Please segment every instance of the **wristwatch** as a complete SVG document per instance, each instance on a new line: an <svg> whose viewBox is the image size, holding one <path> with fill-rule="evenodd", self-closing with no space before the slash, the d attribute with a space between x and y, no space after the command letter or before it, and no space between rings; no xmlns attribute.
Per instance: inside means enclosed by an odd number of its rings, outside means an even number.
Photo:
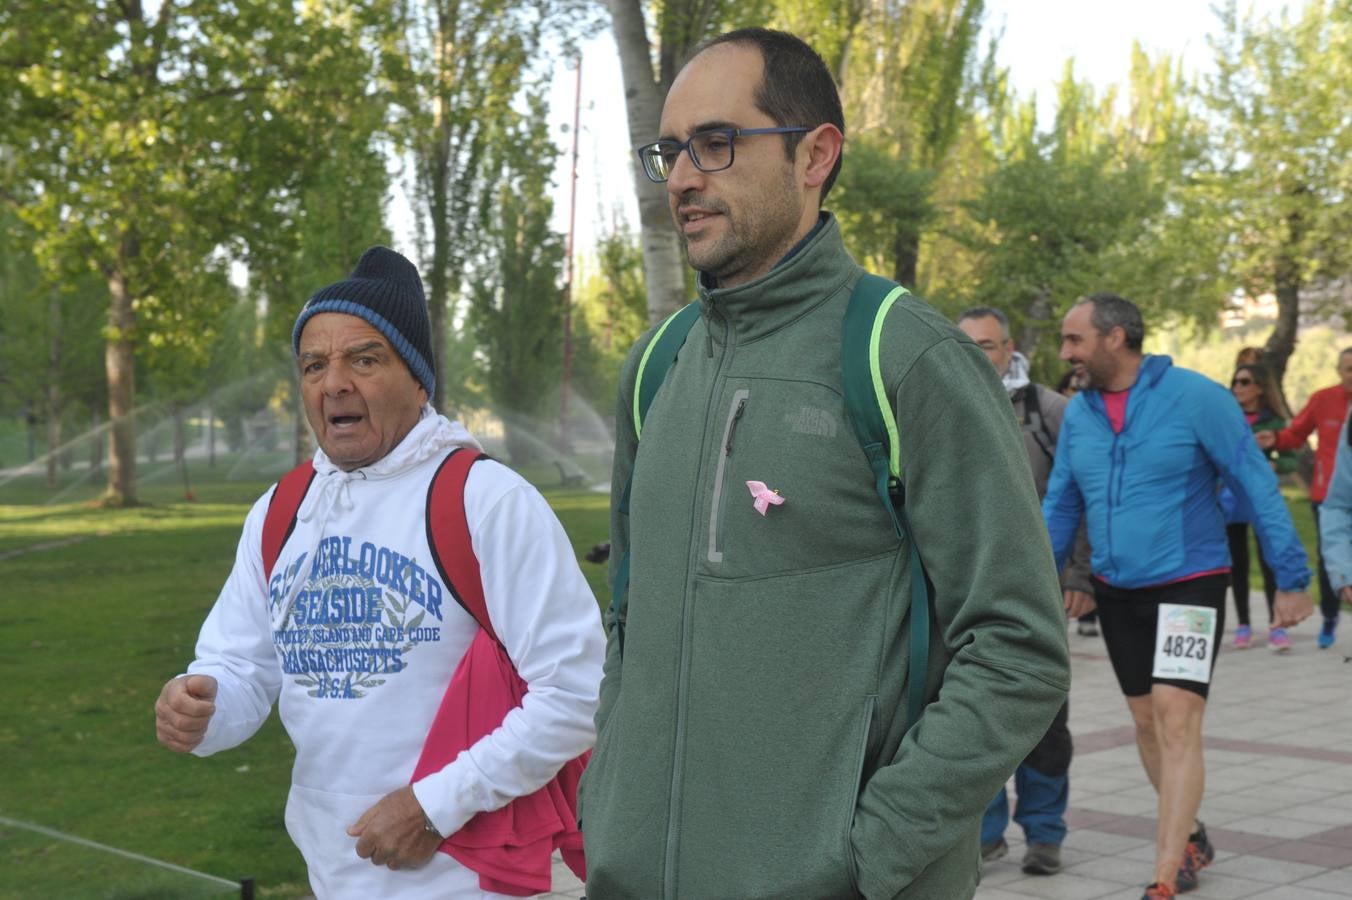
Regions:
<svg viewBox="0 0 1352 900"><path fill-rule="evenodd" d="M424 812L424 828L425 832L435 835L440 839L444 839L431 820L429 816Z"/></svg>

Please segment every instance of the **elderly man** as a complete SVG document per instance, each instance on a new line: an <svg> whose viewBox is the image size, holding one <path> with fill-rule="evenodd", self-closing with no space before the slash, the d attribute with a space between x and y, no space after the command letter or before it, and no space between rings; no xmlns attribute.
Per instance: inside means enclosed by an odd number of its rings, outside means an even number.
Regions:
<svg viewBox="0 0 1352 900"><path fill-rule="evenodd" d="M561 527L540 495L509 469L486 458L471 466L460 496L432 503L428 487L445 460L480 449L467 430L435 413L430 327L420 279L408 259L378 246L364 253L351 277L316 292L299 314L293 336L306 415L319 443L308 489L265 560L284 491L276 486L261 497L246 518L233 570L203 627L188 674L168 681L155 707L159 741L172 750L204 756L236 746L259 729L275 701L297 753L285 820L319 898L496 897L471 854L436 851L473 818L537 791L591 744L603 641L597 608ZM486 685L476 680L474 692L447 690L480 635L482 621L528 691L519 706L497 712L501 724L446 759L429 755L434 721L489 715ZM465 573L465 560L443 560L431 544L445 517L468 533L468 578L455 593L446 568ZM480 593L489 621L477 620L464 593Z"/></svg>
<svg viewBox="0 0 1352 900"><path fill-rule="evenodd" d="M1169 357L1142 354L1145 326L1136 305L1112 293L1099 293L1078 300L1063 317L1061 358L1088 376L1088 385L1067 406L1055 463L1043 505L1057 560L1066 560L1082 517L1087 520L1095 601L1108 654L1132 715L1140 758L1158 797L1155 875L1142 900L1162 900L1197 887L1199 871L1214 859L1214 849L1197 818L1204 787L1202 722L1223 625L1230 556L1216 485L1221 480L1255 510L1254 528L1278 580L1274 625L1294 625L1311 614L1306 557L1266 457L1260 452L1240 408L1226 389L1194 372L1173 366Z"/></svg>
<svg viewBox="0 0 1352 900"><path fill-rule="evenodd" d="M1030 381L1028 360L1015 349L1005 312L985 305L966 310L958 316L957 326L983 350L992 362L1010 398L1023 437L1039 498L1044 496L1068 399L1048 387ZM1069 770L1073 749L1066 704L1061 709L1041 740L1014 772L1017 800L1012 817L1023 829L1027 845L1021 867L1026 874L1053 875L1061 870L1061 846L1067 831L1065 815L1069 797ZM1003 834L1011 816L1006 788L1002 786L983 816L981 841L982 859L988 862L1005 856L1009 850ZM1086 608L1091 602L1087 545L1082 528L1076 551L1062 573L1063 596L1068 610Z"/></svg>

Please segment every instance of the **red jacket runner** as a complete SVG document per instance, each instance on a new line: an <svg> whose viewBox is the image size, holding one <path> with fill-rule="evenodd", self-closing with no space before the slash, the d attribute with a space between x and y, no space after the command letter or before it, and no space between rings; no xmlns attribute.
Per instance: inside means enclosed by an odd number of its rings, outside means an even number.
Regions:
<svg viewBox="0 0 1352 900"><path fill-rule="evenodd" d="M1325 498L1333 471L1340 430L1352 404L1352 396L1339 384L1315 392L1288 427L1276 433L1276 447L1280 450L1294 450L1303 447L1311 432L1318 431L1313 481L1310 489L1310 500L1321 504Z"/></svg>

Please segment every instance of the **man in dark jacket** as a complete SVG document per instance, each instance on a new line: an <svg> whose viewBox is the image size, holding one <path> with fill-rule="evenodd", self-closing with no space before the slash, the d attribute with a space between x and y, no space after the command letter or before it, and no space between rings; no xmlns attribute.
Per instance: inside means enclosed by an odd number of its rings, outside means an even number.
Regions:
<svg viewBox="0 0 1352 900"><path fill-rule="evenodd" d="M1021 429L1039 498L1045 495L1067 399L1052 389L1030 381L1028 360L1015 349L1006 315L995 307L981 306L966 310L958 317L957 324L990 358L1010 398ZM1017 801L1012 818L1023 828L1027 845L1021 869L1027 874L1052 875L1061 871L1061 846L1066 833L1065 813L1069 797L1068 773L1073 750L1066 703L1058 713L1046 733L1015 772ZM1004 857L1009 851L1003 835L1010 817L1007 791L1003 785L983 815L981 842L982 860L989 862ZM1088 545L1081 528L1077 549L1062 573L1061 582L1067 607L1084 605L1090 594Z"/></svg>

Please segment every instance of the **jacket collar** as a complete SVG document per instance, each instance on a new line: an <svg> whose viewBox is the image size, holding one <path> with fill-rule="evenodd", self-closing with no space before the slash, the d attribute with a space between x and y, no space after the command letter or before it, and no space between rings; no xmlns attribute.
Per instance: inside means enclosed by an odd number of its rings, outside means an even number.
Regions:
<svg viewBox="0 0 1352 900"><path fill-rule="evenodd" d="M798 318L842 289L857 275L859 268L845 250L837 221L828 213L822 213L822 220L812 234L765 275L749 283L726 289L707 286L702 276L699 281L699 302L712 339L723 344L731 332L739 344L772 334Z"/></svg>
<svg viewBox="0 0 1352 900"><path fill-rule="evenodd" d="M1140 395L1153 390L1173 364L1171 357L1165 355L1145 354L1142 358L1135 381L1129 389L1132 399L1127 402L1126 421L1129 425L1135 411L1140 408ZM1087 403L1106 420L1107 414L1101 390L1093 388L1083 391Z"/></svg>
<svg viewBox="0 0 1352 900"><path fill-rule="evenodd" d="M469 447L479 450L483 449L472 435L458 422L454 422L437 413L430 403L424 405L420 413L420 419L404 438L385 456L373 463L346 474L330 460L321 448L316 450L313 460L318 476L367 480L398 476L430 458L443 456L455 447Z"/></svg>

